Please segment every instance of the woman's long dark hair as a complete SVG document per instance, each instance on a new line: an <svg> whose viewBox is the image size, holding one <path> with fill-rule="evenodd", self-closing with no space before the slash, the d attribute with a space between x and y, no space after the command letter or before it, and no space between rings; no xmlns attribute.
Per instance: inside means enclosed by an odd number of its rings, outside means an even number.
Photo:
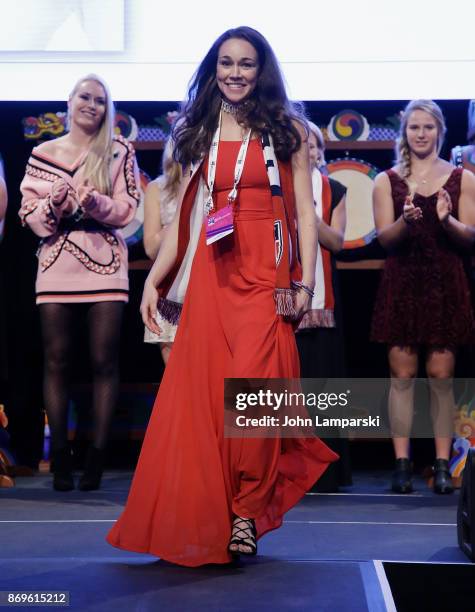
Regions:
<svg viewBox="0 0 475 612"><path fill-rule="evenodd" d="M266 39L257 31L249 27L242 26L225 31L214 43L199 66L190 83L187 100L182 104L181 113L176 122L173 136L175 143L174 155L177 161L185 165L198 160L208 153L213 135L218 123L222 96L216 80L217 61L220 47L226 40L238 38L249 42L255 49L258 55L259 69L256 86L245 106L245 116L238 116L239 122L259 133L266 131L272 135L277 158L286 162L302 143L299 131L294 124L295 119L305 125L305 120L298 106L288 100L281 72L275 54Z"/></svg>

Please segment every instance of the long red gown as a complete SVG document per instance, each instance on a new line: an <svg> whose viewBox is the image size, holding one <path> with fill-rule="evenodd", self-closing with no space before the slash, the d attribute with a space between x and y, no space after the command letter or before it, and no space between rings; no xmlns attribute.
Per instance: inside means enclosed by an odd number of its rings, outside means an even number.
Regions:
<svg viewBox="0 0 475 612"><path fill-rule="evenodd" d="M107 536L109 544L131 551L150 553L172 562L187 566L228 562L232 559L227 551L233 515L255 518L258 537L281 525L283 514L299 500L337 456L318 439L237 439L224 437L224 377L293 378L299 377L299 362L292 326L277 314L273 295L276 276L272 201L260 141L251 140L245 162L236 207L234 233L208 247L202 232L193 263L192 271L175 342L155 403L125 509ZM227 203L240 142L220 141L215 186L218 209Z"/></svg>

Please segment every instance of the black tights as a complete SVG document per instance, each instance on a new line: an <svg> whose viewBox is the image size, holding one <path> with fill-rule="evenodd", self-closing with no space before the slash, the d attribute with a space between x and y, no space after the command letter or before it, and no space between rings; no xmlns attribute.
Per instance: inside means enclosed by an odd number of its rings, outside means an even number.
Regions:
<svg viewBox="0 0 475 612"><path fill-rule="evenodd" d="M93 408L94 422L93 445L100 450L105 447L111 420L118 396L119 374L119 343L124 302L98 302L90 304L61 304L55 303L39 305L45 356L44 379L43 386L44 400L50 426L52 449L56 450L65 447L67 443L67 423L70 377L73 352L75 326L80 323L84 310L86 313L93 384Z"/></svg>

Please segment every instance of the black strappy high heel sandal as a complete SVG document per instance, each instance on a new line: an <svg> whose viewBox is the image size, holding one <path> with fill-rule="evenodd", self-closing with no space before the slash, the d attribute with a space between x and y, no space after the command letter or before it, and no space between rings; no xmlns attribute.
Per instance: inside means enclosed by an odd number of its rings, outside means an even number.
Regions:
<svg viewBox="0 0 475 612"><path fill-rule="evenodd" d="M228 550L230 554L235 555L255 556L257 554L256 533L255 523L253 519L248 519L236 516L233 521L231 539L228 545ZM229 547L234 544L240 546L246 546L251 550L233 550Z"/></svg>

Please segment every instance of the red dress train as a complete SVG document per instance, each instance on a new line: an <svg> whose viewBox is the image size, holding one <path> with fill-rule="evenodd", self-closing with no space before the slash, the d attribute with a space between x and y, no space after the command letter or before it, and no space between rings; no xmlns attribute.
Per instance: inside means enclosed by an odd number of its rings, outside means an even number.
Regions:
<svg viewBox="0 0 475 612"><path fill-rule="evenodd" d="M281 525L283 514L299 500L337 456L318 439L247 439L224 438L224 377L293 378L299 377L299 363L292 326L276 313L274 298L275 262L272 201L260 141L251 140L239 188L233 234L207 247L203 231L195 255L188 289L175 342L155 403L125 509L107 536L108 543L123 549L153 554L169 561L186 566L228 562L232 559L227 551L233 515L255 518L258 537ZM218 209L227 203L227 195L232 187L234 166L240 143L220 141L215 187Z"/></svg>

